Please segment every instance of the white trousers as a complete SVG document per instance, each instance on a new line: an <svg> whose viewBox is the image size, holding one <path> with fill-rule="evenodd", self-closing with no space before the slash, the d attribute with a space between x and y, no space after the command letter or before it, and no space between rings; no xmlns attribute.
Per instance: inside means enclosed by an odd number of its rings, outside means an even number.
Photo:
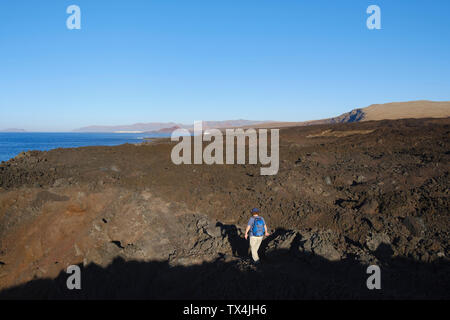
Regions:
<svg viewBox="0 0 450 320"><path fill-rule="evenodd" d="M258 251L263 239L263 236L255 237L257 236L250 236L250 246L252 257L254 261L258 261L259 260Z"/></svg>

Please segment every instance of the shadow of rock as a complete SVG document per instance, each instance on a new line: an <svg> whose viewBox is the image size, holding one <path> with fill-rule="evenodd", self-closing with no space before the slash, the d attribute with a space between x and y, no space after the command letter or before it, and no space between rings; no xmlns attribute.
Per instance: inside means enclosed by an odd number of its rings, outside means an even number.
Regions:
<svg viewBox="0 0 450 320"><path fill-rule="evenodd" d="M366 267L350 259L332 262L317 256L308 256L306 260L300 255L292 255L289 249L280 249L276 254L267 259L257 268L237 258L231 261L220 259L199 265L185 266L171 266L167 261L152 261L146 262L126 261L122 258L117 258L106 268L91 264L81 268L81 290L68 290L66 286L68 275L63 271L54 279L38 279L0 292L0 299L410 299L425 298L450 299L449 263L443 260L428 264L401 258L390 258L382 262L381 269L382 290L368 290L366 286ZM232 236L234 230L223 226ZM240 250L241 243L236 243L236 251Z"/></svg>
<svg viewBox="0 0 450 320"><path fill-rule="evenodd" d="M220 227L222 234L225 235L231 246L233 255L239 257L243 258L248 257L249 251L248 245L248 241L243 238L238 229L235 225L225 225L220 222L217 222L216 226Z"/></svg>

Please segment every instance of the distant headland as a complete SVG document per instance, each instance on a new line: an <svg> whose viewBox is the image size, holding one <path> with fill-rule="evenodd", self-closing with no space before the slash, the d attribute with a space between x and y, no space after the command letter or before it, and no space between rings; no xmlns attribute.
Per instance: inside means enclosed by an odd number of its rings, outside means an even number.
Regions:
<svg viewBox="0 0 450 320"><path fill-rule="evenodd" d="M26 132L26 130L22 129L12 128L9 128L5 129L0 129L0 132L18 132L16 133L21 132Z"/></svg>

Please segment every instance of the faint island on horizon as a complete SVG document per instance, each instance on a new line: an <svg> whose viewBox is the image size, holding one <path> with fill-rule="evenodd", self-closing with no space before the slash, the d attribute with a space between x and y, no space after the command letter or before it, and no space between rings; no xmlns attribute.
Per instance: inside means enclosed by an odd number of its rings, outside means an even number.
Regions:
<svg viewBox="0 0 450 320"><path fill-rule="evenodd" d="M27 131L23 129L13 128L9 128L5 129L1 129L0 132L5 133L9 132L14 133L26 132Z"/></svg>

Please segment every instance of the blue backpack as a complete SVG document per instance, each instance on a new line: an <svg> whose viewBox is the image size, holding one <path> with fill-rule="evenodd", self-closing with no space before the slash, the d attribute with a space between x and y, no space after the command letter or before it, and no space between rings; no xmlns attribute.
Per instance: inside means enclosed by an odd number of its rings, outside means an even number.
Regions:
<svg viewBox="0 0 450 320"><path fill-rule="evenodd" d="M255 217L252 227L252 235L255 236L263 236L265 231L264 225L265 226L264 220L260 217Z"/></svg>

